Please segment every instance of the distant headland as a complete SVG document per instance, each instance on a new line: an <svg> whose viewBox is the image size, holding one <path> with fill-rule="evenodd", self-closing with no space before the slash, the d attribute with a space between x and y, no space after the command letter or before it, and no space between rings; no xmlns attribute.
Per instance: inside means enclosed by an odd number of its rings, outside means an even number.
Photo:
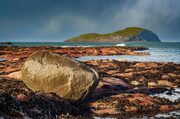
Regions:
<svg viewBox="0 0 180 119"><path fill-rule="evenodd" d="M91 33L83 34L76 37L74 37L65 41L66 42L134 42L139 41L156 42L161 42L159 38L156 34L149 30L143 28L135 27L129 27L122 30L119 30L114 32L105 34Z"/></svg>

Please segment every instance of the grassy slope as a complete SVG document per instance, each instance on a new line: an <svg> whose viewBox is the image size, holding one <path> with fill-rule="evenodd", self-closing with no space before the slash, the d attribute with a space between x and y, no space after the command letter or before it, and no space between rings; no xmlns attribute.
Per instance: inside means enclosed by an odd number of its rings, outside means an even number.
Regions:
<svg viewBox="0 0 180 119"><path fill-rule="evenodd" d="M72 42L81 41L79 40L84 41L96 41L106 37L117 36L115 35L127 36L131 36L136 35L143 31L144 30L146 29L135 27L128 27L128 28L114 32L113 33L101 34L93 33L83 34L79 36L72 38L66 41L68 42Z"/></svg>

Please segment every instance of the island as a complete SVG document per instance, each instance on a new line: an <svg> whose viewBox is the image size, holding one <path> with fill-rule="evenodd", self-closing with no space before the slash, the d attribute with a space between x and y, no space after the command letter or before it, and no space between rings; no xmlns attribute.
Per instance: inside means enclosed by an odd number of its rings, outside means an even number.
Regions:
<svg viewBox="0 0 180 119"><path fill-rule="evenodd" d="M135 42L139 41L156 42L161 42L159 38L156 34L149 30L143 28L135 27L129 27L122 30L119 30L114 32L105 34L91 33L83 34L73 38L67 40L64 42Z"/></svg>

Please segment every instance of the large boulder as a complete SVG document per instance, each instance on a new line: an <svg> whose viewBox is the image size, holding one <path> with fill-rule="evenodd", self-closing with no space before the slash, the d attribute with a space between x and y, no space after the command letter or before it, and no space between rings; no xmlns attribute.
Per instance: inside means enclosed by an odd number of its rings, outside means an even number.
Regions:
<svg viewBox="0 0 180 119"><path fill-rule="evenodd" d="M22 68L22 79L25 84L31 89L35 91L46 92L51 92L55 93L61 97L66 99L72 102L80 102L88 98L92 93L98 84L99 82L98 75L96 71L89 67L77 61L75 61L67 57L45 51L37 51L30 55L24 64Z"/></svg>

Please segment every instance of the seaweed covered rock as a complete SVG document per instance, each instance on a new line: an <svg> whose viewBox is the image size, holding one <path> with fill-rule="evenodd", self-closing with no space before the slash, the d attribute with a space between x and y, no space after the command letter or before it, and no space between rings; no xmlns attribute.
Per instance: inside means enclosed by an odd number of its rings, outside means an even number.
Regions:
<svg viewBox="0 0 180 119"><path fill-rule="evenodd" d="M79 108L74 106L67 101L56 95L49 93L40 93L34 92L31 90L21 81L13 80L15 79L0 78L0 118L3 119L26 119L24 118L33 119L55 119L57 116L62 115L77 115L81 112L79 112Z"/></svg>
<svg viewBox="0 0 180 119"><path fill-rule="evenodd" d="M97 72L92 69L89 67L79 62L73 60L67 57L62 56L57 54L55 54L45 51L37 51L30 55L24 64L22 68L22 79L25 84L31 89L35 91L46 92L51 92L55 93L61 97L66 99L72 102L80 102L88 98L91 94L98 84L99 81Z"/></svg>

